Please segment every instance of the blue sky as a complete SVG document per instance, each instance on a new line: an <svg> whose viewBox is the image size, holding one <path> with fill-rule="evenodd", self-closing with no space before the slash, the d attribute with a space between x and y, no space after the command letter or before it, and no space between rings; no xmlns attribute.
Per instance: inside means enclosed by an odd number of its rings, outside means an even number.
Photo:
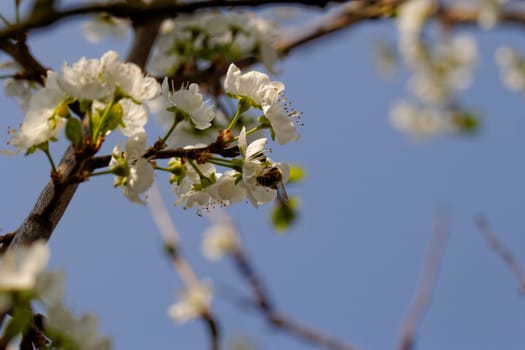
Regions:
<svg viewBox="0 0 525 350"><path fill-rule="evenodd" d="M491 32L474 31L480 53L472 89L460 95L462 102L480 112L483 127L476 135L447 135L417 143L394 130L386 118L392 102L408 96L406 85L407 73L403 68L390 81L380 78L373 67L375 39L394 40L392 22L361 24L303 50L297 50L279 65L288 98L303 113L300 142L284 147L273 146L272 160L302 164L307 172L306 181L287 190L301 198L300 222L284 235L274 233L268 221L268 206L257 209L243 203L228 209L241 231L244 245L279 309L291 317L368 350L394 348L400 326L415 290L438 209L449 209L451 220L450 235L430 309L422 321L417 338L417 349L522 349L525 342L525 299L519 294L516 280L481 238L473 222L476 213L484 213L503 242L512 249L518 260L525 264L525 169L521 152L525 145L524 96L504 89L492 53L502 44L511 44L519 50L524 48L521 28L508 28ZM147 208L128 202L114 186L112 176L95 178L82 184L51 240L52 268L66 271L68 305L78 312L94 311L100 318L102 332L112 335L115 349L126 350L149 348L208 349L208 338L201 321L178 326L165 316L182 284L163 254L160 239ZM199 276L212 278L216 289L214 304L226 343L240 336L248 337L261 349L314 349L314 347L268 327L257 313L233 304L230 291L246 295L248 290L228 260L210 264L200 254L201 232L209 223L193 211L170 206L171 215L183 238L183 252ZM3 180L0 184L0 196L4 204L0 223L3 233L16 229L31 208L48 177L49 168L43 153L25 157L2 157ZM78 20L56 25L52 31L34 33L29 42L37 59L57 70L64 61L74 62L82 56L99 57L111 47L125 55L127 43L105 42L98 46L89 44L81 37ZM17 126L23 116L15 103L2 96L2 130ZM174 202L165 176L157 176L167 204ZM58 158L65 144L53 144L53 151ZM0 138L4 144L8 137L6 132ZM124 141L117 136L108 142Z"/></svg>

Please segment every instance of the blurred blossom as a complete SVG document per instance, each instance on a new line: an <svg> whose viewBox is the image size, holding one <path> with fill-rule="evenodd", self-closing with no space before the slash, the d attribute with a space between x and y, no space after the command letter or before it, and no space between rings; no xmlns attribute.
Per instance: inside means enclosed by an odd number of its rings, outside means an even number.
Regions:
<svg viewBox="0 0 525 350"><path fill-rule="evenodd" d="M458 34L439 43L435 46L430 48L422 47L421 50L425 50L424 54L419 54L411 58L410 63L413 73L410 83L411 92L423 101L429 103L446 103L449 98L457 91L467 88L470 84L477 57L477 53L476 42L471 36L463 34Z"/></svg>
<svg viewBox="0 0 525 350"><path fill-rule="evenodd" d="M38 275L43 271L49 260L49 251L45 241L38 241L29 246L18 246L7 250L0 258L0 291L8 291L29 290L34 288Z"/></svg>
<svg viewBox="0 0 525 350"><path fill-rule="evenodd" d="M479 12L478 22L480 26L485 29L490 29L496 25L499 20L499 17L501 6L505 4L509 0L476 0Z"/></svg>
<svg viewBox="0 0 525 350"><path fill-rule="evenodd" d="M495 52L496 60L500 67L501 73L501 77L504 83L509 89L517 91L525 92L525 59L515 50L509 47L501 47Z"/></svg>
<svg viewBox="0 0 525 350"><path fill-rule="evenodd" d="M23 80L10 78L4 81L4 86L5 94L16 99L23 111L26 112L29 108L30 99L32 95L32 90L30 84L27 80Z"/></svg>
<svg viewBox="0 0 525 350"><path fill-rule="evenodd" d="M46 333L52 340L52 344L56 343L60 344L63 339L67 339L65 344L71 346L72 341L75 349L88 350L107 350L111 349L111 344L110 339L99 335L97 330L98 326L98 320L93 314L85 314L77 318L61 304L55 304L48 308L47 318L45 323Z"/></svg>
<svg viewBox="0 0 525 350"><path fill-rule="evenodd" d="M422 138L434 135L444 131L449 131L452 127L449 116L448 116L443 109L419 107L404 101L402 101L395 104L390 111L390 120L394 128L417 138Z"/></svg>
<svg viewBox="0 0 525 350"><path fill-rule="evenodd" d="M273 23L253 13L243 12L226 13L215 11L202 11L191 15L181 15L174 19L164 20L160 30L160 34L155 43L152 58L149 69L159 75L171 75L186 64L190 65L197 64L205 64L209 65L218 60L225 61L233 61L241 58L254 56L260 59L265 66L270 72L274 72L273 67L278 58L274 45L277 34L277 28Z"/></svg>
<svg viewBox="0 0 525 350"><path fill-rule="evenodd" d="M180 294L179 301L168 308L168 315L177 322L183 323L199 317L206 312L207 312L211 305L212 299L212 291L211 284L206 282L197 282L189 287Z"/></svg>
<svg viewBox="0 0 525 350"><path fill-rule="evenodd" d="M236 230L232 224L227 222L215 224L205 230L202 245L202 250L203 254L207 259L215 261L223 257L224 255L229 253L236 249L238 242Z"/></svg>
<svg viewBox="0 0 525 350"><path fill-rule="evenodd" d="M429 15L435 4L434 0L410 0L402 3L398 8L397 25L400 36L400 40L410 42L418 38Z"/></svg>
<svg viewBox="0 0 525 350"><path fill-rule="evenodd" d="M121 40L126 38L129 28L129 22L123 19L111 16L107 14L102 14L89 21L83 23L83 33L87 40L92 43L98 43L106 37L108 37Z"/></svg>

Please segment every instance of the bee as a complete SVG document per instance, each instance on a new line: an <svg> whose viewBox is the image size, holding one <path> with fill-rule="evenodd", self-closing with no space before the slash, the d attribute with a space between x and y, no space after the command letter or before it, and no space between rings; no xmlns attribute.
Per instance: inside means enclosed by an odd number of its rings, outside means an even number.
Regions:
<svg viewBox="0 0 525 350"><path fill-rule="evenodd" d="M264 169L263 174L256 177L257 183L262 186L268 187L277 191L277 197L281 203L286 206L288 205L288 198L283 181L283 173L278 167L274 166L269 168Z"/></svg>

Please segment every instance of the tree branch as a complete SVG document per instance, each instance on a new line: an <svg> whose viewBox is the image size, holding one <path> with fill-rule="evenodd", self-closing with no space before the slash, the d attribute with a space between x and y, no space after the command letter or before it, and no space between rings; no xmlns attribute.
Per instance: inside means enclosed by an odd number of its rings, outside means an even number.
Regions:
<svg viewBox="0 0 525 350"><path fill-rule="evenodd" d="M88 160L92 155L92 151L88 149L78 153L71 145L66 151L60 163L57 168L57 174L52 177L41 193L34 207L19 228L15 232L15 236L10 245L26 245L40 239L48 240L56 226L62 217L74 194L78 186Z"/></svg>
<svg viewBox="0 0 525 350"><path fill-rule="evenodd" d="M0 41L4 40L37 28L47 27L56 22L73 17L91 15L99 13L106 13L116 17L124 18L128 18L135 22L148 22L152 20L174 17L179 14L190 13L200 9L211 8L257 7L267 5L300 5L316 7L324 7L331 2L344 2L344 0L215 0L213 1L199 1L183 3L165 2L160 2L149 5L141 5L125 3L115 3L88 5L76 7L60 11L56 11L51 8L47 11L31 17L25 21L11 26L0 32Z"/></svg>
<svg viewBox="0 0 525 350"><path fill-rule="evenodd" d="M432 240L424 262L422 273L414 298L403 323L401 327L399 344L396 349L403 350L410 350L414 348L416 329L420 322L429 305L432 294L436 281L441 259L443 255L446 243L449 233L449 221L448 214L441 214L437 216Z"/></svg>
<svg viewBox="0 0 525 350"><path fill-rule="evenodd" d="M503 244L497 237L492 230L487 220L484 216L480 215L476 219L476 224L480 232L485 239L490 248L498 255L517 280L521 293L525 294L525 271L510 250L507 249Z"/></svg>

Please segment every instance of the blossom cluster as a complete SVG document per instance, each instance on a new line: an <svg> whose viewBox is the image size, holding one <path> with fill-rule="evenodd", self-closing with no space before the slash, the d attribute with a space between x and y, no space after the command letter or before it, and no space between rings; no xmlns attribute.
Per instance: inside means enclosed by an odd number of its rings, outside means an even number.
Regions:
<svg viewBox="0 0 525 350"><path fill-rule="evenodd" d="M156 80L150 77L145 77L140 68L134 64L121 61L117 53L109 50L101 59L81 59L73 65L64 64L60 72L47 71L45 87L38 89L31 96L23 89L24 95L19 97L29 99L23 104L28 106L21 128L15 131L8 143L20 150L29 151L58 138L61 131L68 122L74 125L80 124L79 120L82 116L75 113L70 107L77 101L81 111L87 114L90 120L88 133L92 136L94 142L105 136L116 128L126 136L131 136L143 130L148 118L148 111L143 102L153 99L161 92ZM76 134L67 136L77 138L81 137L82 130L78 126Z"/></svg>
<svg viewBox="0 0 525 350"><path fill-rule="evenodd" d="M252 138L267 128L271 138L281 145L300 139L295 124L300 116L284 96L284 84L270 79L268 75L254 71L244 73L234 64L230 65L224 81L224 90L227 96L237 101L237 110L231 118L223 110L221 118L229 124L218 132L214 125L219 114L200 91L198 84L185 84L177 90L165 79L161 86L154 78L146 76L137 65L121 61L117 53L110 51L98 59L82 58L72 65L64 64L60 72L47 71L45 86L28 95L28 89L10 89L21 99L25 96L26 114L20 128L13 132L9 144L28 154L39 149L49 154L49 142L59 139L61 130L65 128L65 135L77 149L92 147L96 154L109 133L116 129L128 138L123 150L118 145L114 148L107 173L115 174L115 187L120 187L124 195L133 202L146 203L141 196L154 182L154 169L166 170L171 173L178 204L182 204L186 207L232 204L247 199L255 206L286 196L282 183L288 179L288 166L271 160L266 154L267 137ZM217 149L232 148L236 151L225 157L196 151L193 157L177 157L170 160L166 169L158 166L154 158L157 152L169 146L170 139L179 125L189 126L194 130L212 135ZM161 143L148 148L145 127L148 120L148 109L146 102L161 100L163 117L170 120L169 130ZM245 123L246 115L250 110L259 113L256 123ZM183 146L197 148L204 146L186 142ZM153 150L152 157L144 157L148 150ZM220 173L215 166L228 168ZM210 15L208 19L217 17Z"/></svg>
<svg viewBox="0 0 525 350"><path fill-rule="evenodd" d="M468 130L475 125L472 116L458 107L454 100L455 94L469 86L476 61L477 52L476 43L472 37L464 34L452 34L434 44L429 40L423 40L422 35L423 29L428 17L434 9L436 2L432 0L410 0L402 4L399 9L398 23L398 30L400 35L399 48L402 57L407 64L411 71L412 75L409 81L409 89L419 103L400 102L393 106L391 113L391 122L395 128L416 136L432 135L441 132Z"/></svg>
<svg viewBox="0 0 525 350"><path fill-rule="evenodd" d="M271 72L277 59L277 53L273 45L277 33L275 25L267 20L253 13L245 12L236 12L202 11L191 15L181 15L174 19L168 19L163 22L160 33L154 46L153 55L149 70L158 75L172 75L187 66L191 67L197 64L201 69L203 64L208 65L215 61L233 61L246 57L255 57L262 61L266 68Z"/></svg>

